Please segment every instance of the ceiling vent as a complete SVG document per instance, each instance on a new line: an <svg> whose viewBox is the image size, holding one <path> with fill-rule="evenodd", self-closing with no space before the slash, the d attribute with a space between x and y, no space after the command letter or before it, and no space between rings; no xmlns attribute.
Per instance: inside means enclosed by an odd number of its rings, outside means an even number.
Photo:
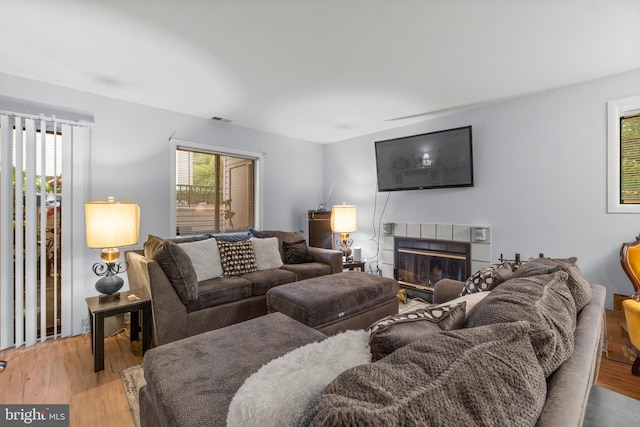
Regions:
<svg viewBox="0 0 640 427"><path fill-rule="evenodd" d="M210 119L224 123L229 123L232 121L229 119L223 118L215 116Z"/></svg>

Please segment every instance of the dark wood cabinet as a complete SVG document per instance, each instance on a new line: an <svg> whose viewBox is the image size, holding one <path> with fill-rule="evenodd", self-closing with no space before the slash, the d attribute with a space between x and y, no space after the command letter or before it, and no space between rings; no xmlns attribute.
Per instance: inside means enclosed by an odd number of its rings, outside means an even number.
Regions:
<svg viewBox="0 0 640 427"><path fill-rule="evenodd" d="M333 234L331 230L331 210L308 210L308 217L309 239L309 246L329 249L333 249Z"/></svg>

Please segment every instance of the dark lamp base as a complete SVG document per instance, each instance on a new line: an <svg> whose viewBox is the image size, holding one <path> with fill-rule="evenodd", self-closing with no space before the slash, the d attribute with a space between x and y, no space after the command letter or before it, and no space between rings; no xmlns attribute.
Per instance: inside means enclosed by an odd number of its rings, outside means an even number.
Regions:
<svg viewBox="0 0 640 427"><path fill-rule="evenodd" d="M97 281L95 287L97 291L103 294L112 294L120 290L124 283L123 279L119 277L114 275L108 274L103 277Z"/></svg>

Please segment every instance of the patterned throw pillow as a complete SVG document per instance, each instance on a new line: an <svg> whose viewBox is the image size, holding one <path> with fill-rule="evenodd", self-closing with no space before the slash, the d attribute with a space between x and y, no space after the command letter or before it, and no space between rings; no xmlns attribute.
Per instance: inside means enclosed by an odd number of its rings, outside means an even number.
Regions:
<svg viewBox="0 0 640 427"><path fill-rule="evenodd" d="M258 271L252 243L248 240L236 242L218 242L218 246L220 254L221 262L224 276L231 276Z"/></svg>
<svg viewBox="0 0 640 427"><path fill-rule="evenodd" d="M513 266L508 260L500 264L494 264L481 269L467 279L461 292L461 296L478 292L486 292L491 290L501 283L509 279L513 276Z"/></svg>
<svg viewBox="0 0 640 427"><path fill-rule="evenodd" d="M385 317L369 327L370 335L369 343L374 361L382 358L402 347L427 335L439 332L443 330L451 330L460 328L464 324L466 301L457 304L449 305L431 306L413 311Z"/></svg>

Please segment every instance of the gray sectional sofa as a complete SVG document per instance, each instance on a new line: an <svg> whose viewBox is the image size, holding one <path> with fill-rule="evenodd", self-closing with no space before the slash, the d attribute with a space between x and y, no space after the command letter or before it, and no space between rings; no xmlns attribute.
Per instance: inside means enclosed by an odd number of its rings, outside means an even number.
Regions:
<svg viewBox="0 0 640 427"><path fill-rule="evenodd" d="M370 342L372 350L377 339L398 343L398 335L406 335L405 325L423 326L420 336L402 344L377 361L347 369L323 387L319 395L309 401L312 416L303 423L315 426L368 425L493 425L582 426L591 387L597 375L603 343L605 287L588 284L573 260L540 259L520 266L511 278L499 284L492 276L493 282L487 291L460 296L463 283L446 280L437 283L434 295L443 304L431 307L419 316L396 315L372 324ZM144 369L147 386L140 390L141 422L143 426L225 425L232 400L245 381L268 362L308 343L330 341L323 334L279 313L272 314L150 350L145 357ZM265 406L256 394L251 406L257 408ZM390 330L391 334L377 334L376 325ZM272 417L278 409L268 408ZM305 375L306 368L294 375ZM291 404L286 398L279 405Z"/></svg>
<svg viewBox="0 0 640 427"><path fill-rule="evenodd" d="M295 232L277 231L253 231L249 234L229 236L217 236L205 235L189 238L163 239L150 235L142 251L126 251L125 256L128 266L127 271L130 289L135 292L141 291L150 295L152 299L153 317L152 339L155 347L184 338L227 326L267 314L266 294L269 289L283 284L342 271L342 252L306 246L306 242ZM253 268L245 268L244 263L246 253L237 252L239 247L248 248L255 263ZM227 259L221 252L223 244L229 250ZM230 262L223 266L225 258Z"/></svg>

